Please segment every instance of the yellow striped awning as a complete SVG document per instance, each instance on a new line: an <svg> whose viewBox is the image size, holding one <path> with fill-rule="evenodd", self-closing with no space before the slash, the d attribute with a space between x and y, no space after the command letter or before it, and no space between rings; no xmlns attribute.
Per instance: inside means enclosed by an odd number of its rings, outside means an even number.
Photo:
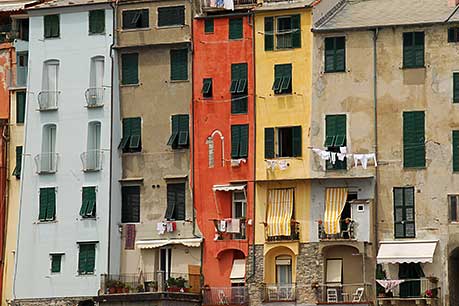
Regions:
<svg viewBox="0 0 459 306"><path fill-rule="evenodd" d="M348 188L326 188L325 203L324 229L326 234L340 234L340 217L346 203L348 192Z"/></svg>
<svg viewBox="0 0 459 306"><path fill-rule="evenodd" d="M293 187L288 189L272 189L268 191L267 223L267 234L269 237L276 236L291 236L291 220L293 212L293 203L294 191Z"/></svg>

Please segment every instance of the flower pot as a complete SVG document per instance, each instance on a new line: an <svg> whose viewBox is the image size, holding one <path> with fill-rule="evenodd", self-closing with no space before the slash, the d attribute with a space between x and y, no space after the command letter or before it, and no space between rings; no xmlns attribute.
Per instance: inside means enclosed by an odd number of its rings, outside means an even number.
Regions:
<svg viewBox="0 0 459 306"><path fill-rule="evenodd" d="M124 288L124 293L129 293L130 292L129 288Z"/></svg>
<svg viewBox="0 0 459 306"><path fill-rule="evenodd" d="M116 293L123 293L124 292L124 288L116 288Z"/></svg>
<svg viewBox="0 0 459 306"><path fill-rule="evenodd" d="M167 290L169 292L180 292L180 289L182 288L174 287L168 287Z"/></svg>
<svg viewBox="0 0 459 306"><path fill-rule="evenodd" d="M109 294L113 294L116 293L116 288L114 287L110 287L109 290Z"/></svg>

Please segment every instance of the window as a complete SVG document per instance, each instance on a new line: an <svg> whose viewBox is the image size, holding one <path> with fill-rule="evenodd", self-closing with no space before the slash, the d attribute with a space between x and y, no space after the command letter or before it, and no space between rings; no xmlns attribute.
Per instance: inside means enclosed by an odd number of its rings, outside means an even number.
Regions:
<svg viewBox="0 0 459 306"><path fill-rule="evenodd" d="M214 31L214 19L205 19L204 24L204 32L207 33L213 33Z"/></svg>
<svg viewBox="0 0 459 306"><path fill-rule="evenodd" d="M140 186L122 186L122 223L136 223L140 222Z"/></svg>
<svg viewBox="0 0 459 306"><path fill-rule="evenodd" d="M345 72L345 37L326 37L325 40L325 72Z"/></svg>
<svg viewBox="0 0 459 306"><path fill-rule="evenodd" d="M105 30L105 10L92 10L90 11L89 12L89 33L92 34L104 34Z"/></svg>
<svg viewBox="0 0 459 306"><path fill-rule="evenodd" d="M275 65L274 74L274 82L272 88L275 94L291 94L292 92L292 65L290 64L283 64L279 65Z"/></svg>
<svg viewBox="0 0 459 306"><path fill-rule="evenodd" d="M276 283L281 285L285 285L292 284L292 260L291 256L287 256L283 255L285 256L277 256L275 260L276 264Z"/></svg>
<svg viewBox="0 0 459 306"><path fill-rule="evenodd" d="M167 280L171 275L170 276L171 272L172 254L172 248L168 247L164 248L160 248L160 271L164 272L164 280Z"/></svg>
<svg viewBox="0 0 459 306"><path fill-rule="evenodd" d="M454 74L453 72L453 103L459 103L459 72L455 72Z"/></svg>
<svg viewBox="0 0 459 306"><path fill-rule="evenodd" d="M342 268L343 260L341 259L327 259L326 262L326 283L329 284L341 284L342 282L342 278L343 266Z"/></svg>
<svg viewBox="0 0 459 306"><path fill-rule="evenodd" d="M16 38L21 40L28 41L29 39L29 20L26 16L26 18L14 18L18 15L14 16L15 15L11 16L13 23L13 28L16 33L17 33L17 37Z"/></svg>
<svg viewBox="0 0 459 306"><path fill-rule="evenodd" d="M264 45L265 51L270 51L275 49L282 49L301 48L301 20L300 15L290 15L292 16L265 17L264 22ZM276 39L273 39L275 35Z"/></svg>
<svg viewBox="0 0 459 306"><path fill-rule="evenodd" d="M141 118L137 117L138 118L123 118L123 137L120 143L119 148L123 150L123 153L140 152L141 150Z"/></svg>
<svg viewBox="0 0 459 306"><path fill-rule="evenodd" d="M398 187L393 189L394 203L394 230L395 238L415 238L415 210L414 187Z"/></svg>
<svg viewBox="0 0 459 306"><path fill-rule="evenodd" d="M79 255L78 268L78 272L80 275L89 274L93 274L95 270L95 261L96 243L79 243Z"/></svg>
<svg viewBox="0 0 459 306"><path fill-rule="evenodd" d="M57 155L55 151L56 141L56 124L48 124L43 127L43 133L41 153L39 163L40 170L37 172L42 173L52 173L56 172L57 168Z"/></svg>
<svg viewBox="0 0 459 306"><path fill-rule="evenodd" d="M171 80L174 81L181 81L188 80L188 49L178 49L176 50L171 50L170 53L170 66Z"/></svg>
<svg viewBox="0 0 459 306"><path fill-rule="evenodd" d="M459 195L448 195L449 209L449 221L452 222L457 222L459 221L458 214Z"/></svg>
<svg viewBox="0 0 459 306"><path fill-rule="evenodd" d="M459 130L454 130L456 131L452 131L452 164L453 162L452 168L453 166L453 172L458 172L459 170Z"/></svg>
<svg viewBox="0 0 459 306"><path fill-rule="evenodd" d="M403 68L419 68L424 67L424 32L408 32L403 34Z"/></svg>
<svg viewBox="0 0 459 306"><path fill-rule="evenodd" d="M171 120L172 124L171 125L171 135L167 143L172 149L176 149L187 148L189 145L189 115L172 115Z"/></svg>
<svg viewBox="0 0 459 306"><path fill-rule="evenodd" d="M93 171L100 170L101 168L102 151L101 150L101 123L97 121L93 121L88 123L87 151L84 155L84 170Z"/></svg>
<svg viewBox="0 0 459 306"><path fill-rule="evenodd" d="M293 127L271 128L265 128L265 158L286 157L302 157L302 131L301 126L295 126ZM276 145L275 138L277 141L277 147Z"/></svg>
<svg viewBox="0 0 459 306"><path fill-rule="evenodd" d="M148 28L149 26L149 10L147 9L142 9L138 10L131 10L123 11L122 14L122 26L123 30L132 29L137 29Z"/></svg>
<svg viewBox="0 0 459 306"><path fill-rule="evenodd" d="M45 15L44 18L44 38L58 38L60 35L60 16L58 15Z"/></svg>
<svg viewBox="0 0 459 306"><path fill-rule="evenodd" d="M184 25L185 23L185 7L183 6L172 6L170 7L159 7L158 10L158 27L171 26Z"/></svg>
<svg viewBox="0 0 459 306"><path fill-rule="evenodd" d="M52 187L48 188L40 188L39 201L39 220L42 222L51 221L55 220L56 206L56 196L55 187Z"/></svg>
<svg viewBox="0 0 459 306"><path fill-rule="evenodd" d="M243 18L231 18L233 19L229 19L229 38L230 40L241 39L243 38Z"/></svg>
<svg viewBox="0 0 459 306"><path fill-rule="evenodd" d="M416 111L412 112L403 112L403 151L404 167L408 168L425 167L425 125L424 118L425 120L425 115L423 111Z"/></svg>
<svg viewBox="0 0 459 306"><path fill-rule="evenodd" d="M23 147L21 146L16 146L16 166L13 172L13 175L18 179L20 179L22 167L22 163Z"/></svg>
<svg viewBox="0 0 459 306"><path fill-rule="evenodd" d="M245 124L246 125L231 125L231 158L234 159L243 158L247 158L248 154L248 147L249 129L249 125Z"/></svg>
<svg viewBox="0 0 459 306"><path fill-rule="evenodd" d="M167 183L167 207L165 217L168 220L185 220L185 183L175 183L171 184Z"/></svg>
<svg viewBox="0 0 459 306"><path fill-rule="evenodd" d="M57 109L58 104L59 88L58 82L59 70L59 61L55 60L49 60L44 62L43 74L42 79L42 92L40 92L38 98L40 110L48 110Z"/></svg>
<svg viewBox="0 0 459 306"><path fill-rule="evenodd" d="M19 91L17 92L16 93L16 123L19 124L24 123L25 115L26 91Z"/></svg>
<svg viewBox="0 0 459 306"><path fill-rule="evenodd" d="M340 153L340 147L344 147L347 145L346 128L346 115L326 115L325 140L324 146L328 148L328 151ZM336 170L341 169L347 169L347 163L345 158L342 162L338 158L334 164L328 161L327 162L327 169L331 170L334 169Z"/></svg>
<svg viewBox="0 0 459 306"><path fill-rule="evenodd" d="M82 192L82 205L80 209L80 216L84 218L95 218L96 216L96 187L83 187Z"/></svg>
<svg viewBox="0 0 459 306"><path fill-rule="evenodd" d="M449 43L454 42L459 42L459 27L452 27L448 29L448 41Z"/></svg>
<svg viewBox="0 0 459 306"><path fill-rule="evenodd" d="M16 86L19 87L25 87L27 86L27 82L28 62L28 53L26 52L18 52L16 56L16 62L17 60L16 69Z"/></svg>
<svg viewBox="0 0 459 306"><path fill-rule="evenodd" d="M138 68L138 64L139 62L138 57L138 53L128 53L126 54L122 54L121 57L122 66L121 71L121 84L124 85L136 85L139 83Z"/></svg>
<svg viewBox="0 0 459 306"><path fill-rule="evenodd" d="M212 78L207 78L203 79L203 84L202 93L204 98L211 98L212 96Z"/></svg>
<svg viewBox="0 0 459 306"><path fill-rule="evenodd" d="M247 113L247 108L248 100L247 96L248 90L248 68L247 63L243 63L239 64L231 64L231 78L230 91L232 99L231 102L231 113L236 114Z"/></svg>
<svg viewBox="0 0 459 306"><path fill-rule="evenodd" d="M232 194L232 218L239 219L243 219L241 220L240 221L240 233L234 235L234 239L244 239L246 238L245 231L245 223L247 204L246 194L245 191L234 191Z"/></svg>
<svg viewBox="0 0 459 306"><path fill-rule="evenodd" d="M51 260L51 273L60 273L61 271L61 265L63 254L50 254Z"/></svg>

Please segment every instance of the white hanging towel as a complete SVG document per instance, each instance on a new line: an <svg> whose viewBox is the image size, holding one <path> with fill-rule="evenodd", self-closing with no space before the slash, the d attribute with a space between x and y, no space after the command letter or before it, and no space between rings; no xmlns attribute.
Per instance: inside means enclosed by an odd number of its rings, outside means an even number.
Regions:
<svg viewBox="0 0 459 306"><path fill-rule="evenodd" d="M364 159L364 154L355 154L353 155L354 161L354 166L357 167L358 167L358 162L360 161L363 166L362 161L363 157Z"/></svg>
<svg viewBox="0 0 459 306"><path fill-rule="evenodd" d="M347 153L347 147L340 147L340 153L345 154Z"/></svg>
<svg viewBox="0 0 459 306"><path fill-rule="evenodd" d="M226 232L226 221L224 220L220 220L220 224L219 227L220 225L219 231L222 232Z"/></svg>
<svg viewBox="0 0 459 306"><path fill-rule="evenodd" d="M157 222L157 226L156 229L159 235L163 235L165 233L166 229L165 223L163 222L159 222L158 224Z"/></svg>
<svg viewBox="0 0 459 306"><path fill-rule="evenodd" d="M233 0L224 0L224 8L228 10L233 10L234 12L234 4Z"/></svg>
<svg viewBox="0 0 459 306"><path fill-rule="evenodd" d="M279 162L278 160L278 165L280 170L286 170L288 167L288 162L285 160L280 160Z"/></svg>
<svg viewBox="0 0 459 306"><path fill-rule="evenodd" d="M346 154L342 153L337 153L337 157L339 161L344 161L345 157L346 159Z"/></svg>
<svg viewBox="0 0 459 306"><path fill-rule="evenodd" d="M228 221L227 232L228 233L240 233L240 220L238 219L231 219L229 223Z"/></svg>
<svg viewBox="0 0 459 306"><path fill-rule="evenodd" d="M369 159L367 160L373 159L374 163L374 166L377 167L376 153L375 155L375 153L371 153L369 154L365 154L367 159Z"/></svg>

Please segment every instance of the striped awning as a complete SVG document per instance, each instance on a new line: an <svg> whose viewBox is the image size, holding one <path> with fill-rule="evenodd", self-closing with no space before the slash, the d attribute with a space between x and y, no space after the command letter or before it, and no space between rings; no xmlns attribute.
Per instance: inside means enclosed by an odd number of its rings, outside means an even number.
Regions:
<svg viewBox="0 0 459 306"><path fill-rule="evenodd" d="M273 189L268 191L267 223L267 235L271 237L274 236L291 236L291 221L293 210L293 201L294 191L293 187L288 189Z"/></svg>
<svg viewBox="0 0 459 306"><path fill-rule="evenodd" d="M324 229L326 234L340 234L340 217L346 203L348 192L348 188L326 188L325 203Z"/></svg>

